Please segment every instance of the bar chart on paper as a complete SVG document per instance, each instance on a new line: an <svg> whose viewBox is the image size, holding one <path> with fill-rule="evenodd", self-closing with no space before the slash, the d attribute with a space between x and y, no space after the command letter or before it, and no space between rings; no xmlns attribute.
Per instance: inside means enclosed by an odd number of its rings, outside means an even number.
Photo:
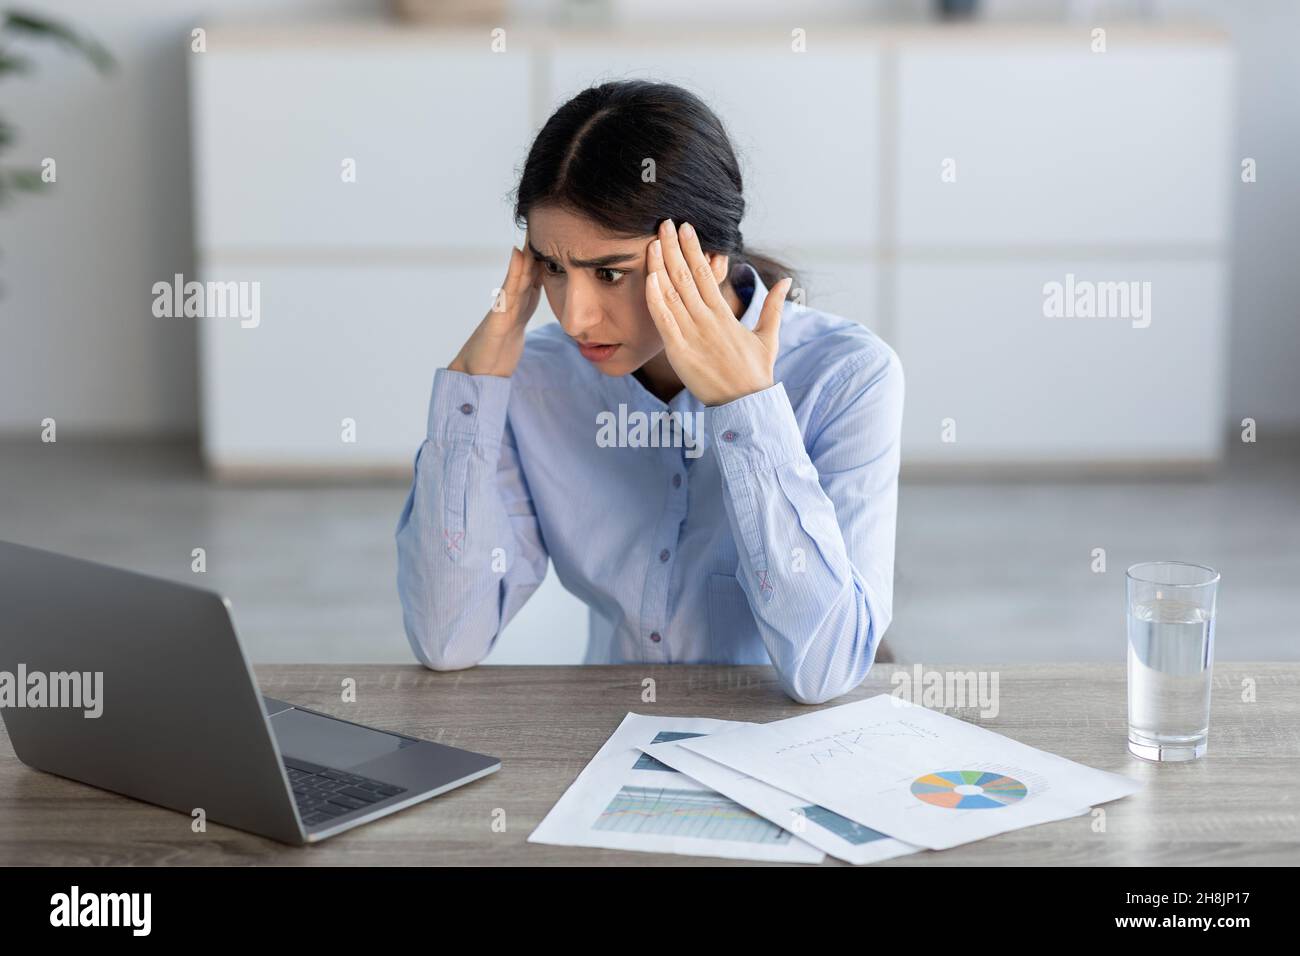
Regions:
<svg viewBox="0 0 1300 956"><path fill-rule="evenodd" d="M772 844L783 844L790 840L790 833L738 804L714 792L633 786L623 786L594 824L594 828L620 832Z"/></svg>
<svg viewBox="0 0 1300 956"><path fill-rule="evenodd" d="M705 785L645 752L648 745L678 746L700 736L744 728L747 724L711 718L652 716L629 713L530 836L529 842L763 861L820 863L825 853L729 796Z"/></svg>

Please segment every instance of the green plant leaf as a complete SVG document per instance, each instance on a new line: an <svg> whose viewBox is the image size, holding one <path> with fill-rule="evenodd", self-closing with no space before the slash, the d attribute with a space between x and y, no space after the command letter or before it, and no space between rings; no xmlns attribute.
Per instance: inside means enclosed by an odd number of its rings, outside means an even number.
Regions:
<svg viewBox="0 0 1300 956"><path fill-rule="evenodd" d="M15 55L4 50L0 50L0 75L30 72L32 62L26 58Z"/></svg>
<svg viewBox="0 0 1300 956"><path fill-rule="evenodd" d="M43 180L41 171L33 169L6 170L6 176L11 187L19 191L36 192L45 190L49 184Z"/></svg>
<svg viewBox="0 0 1300 956"><path fill-rule="evenodd" d="M19 36L51 39L81 54L100 72L108 72L115 64L111 54L94 39L82 34L59 22L32 14L11 10L6 15L0 30Z"/></svg>
<svg viewBox="0 0 1300 956"><path fill-rule="evenodd" d="M44 181L39 170L29 169L16 169L14 170L0 170L0 206L7 205L15 193L21 192L32 193L40 193L48 190L50 184Z"/></svg>

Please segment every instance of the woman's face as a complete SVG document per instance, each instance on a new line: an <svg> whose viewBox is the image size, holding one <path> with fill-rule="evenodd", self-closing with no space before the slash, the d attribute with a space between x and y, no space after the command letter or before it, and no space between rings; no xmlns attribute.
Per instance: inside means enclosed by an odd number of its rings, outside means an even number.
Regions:
<svg viewBox="0 0 1300 956"><path fill-rule="evenodd" d="M526 254L533 255L550 308L583 356L606 375L622 376L639 369L662 351L663 344L646 303L647 252L655 234L629 238L612 237L595 223L568 210L552 206L538 206L529 212ZM727 256L711 255L715 275L720 281L726 273Z"/></svg>

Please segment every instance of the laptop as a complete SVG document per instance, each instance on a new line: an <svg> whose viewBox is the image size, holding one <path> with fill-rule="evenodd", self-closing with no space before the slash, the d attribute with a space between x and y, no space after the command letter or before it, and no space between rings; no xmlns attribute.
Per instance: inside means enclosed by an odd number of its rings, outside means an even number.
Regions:
<svg viewBox="0 0 1300 956"><path fill-rule="evenodd" d="M0 713L16 756L28 766L171 809L292 844L313 843L409 807L499 770L497 758L343 720L260 694L231 619L228 601L211 591L0 540Z"/></svg>

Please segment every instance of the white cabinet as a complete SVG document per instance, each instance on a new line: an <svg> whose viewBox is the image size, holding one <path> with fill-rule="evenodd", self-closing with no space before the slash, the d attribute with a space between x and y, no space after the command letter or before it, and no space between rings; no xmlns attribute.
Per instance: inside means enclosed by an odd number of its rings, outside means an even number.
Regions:
<svg viewBox="0 0 1300 956"><path fill-rule="evenodd" d="M1090 53L1085 30L815 30L804 53L794 53L784 31L510 31L509 53L493 54L487 35L359 26L338 29L324 41L211 31L208 54L192 57L199 255L207 278L262 282L262 325L244 330L234 320L202 320L203 442L209 463L227 473L380 468L404 474L420 440L432 371L449 360L485 311L517 234L508 201L533 136L554 108L575 91L602 80L640 76L679 82L698 92L722 117L741 159L749 211L742 227L747 245L790 261L808 281L809 304L866 323L898 348L907 374L904 466L1075 464L1208 461L1218 457L1225 417L1226 234L1238 160L1231 152L1232 57L1226 43L1203 31L1113 34L1108 53ZM1154 316L1150 329L1134 329L1122 319L1047 319L1041 287L1071 274L1082 280L1151 282ZM940 421L955 419L957 442L941 442ZM356 421L356 442L340 440L343 418ZM344 182L344 161L355 160L356 182Z"/></svg>
<svg viewBox="0 0 1300 956"><path fill-rule="evenodd" d="M1215 458L1222 436L1224 271L1218 264L1122 259L1077 260L1059 258L1010 263L904 263L898 270L897 306L901 320L896 341L907 379L903 442L912 460L939 463L1038 462L1104 465L1138 462L1195 462ZM1077 290L1088 282L1149 282L1149 313L1139 318L1044 315L1044 284L1065 281L1071 274Z"/></svg>
<svg viewBox="0 0 1300 956"><path fill-rule="evenodd" d="M1225 421L1225 249L1229 194L1237 169L1230 151L1231 57L1224 46L1209 44L1127 46L1097 54L1078 41L1071 46L984 45L960 48L921 43L899 50L898 189L892 330L907 376L904 455L910 465L1203 463L1220 457ZM1151 327L1137 328L1123 316L1045 317L1044 284L1088 284L1137 283L1152 295Z"/></svg>
<svg viewBox="0 0 1300 956"><path fill-rule="evenodd" d="M211 267L207 276L216 281L257 281L260 285L260 323L246 328L237 318L202 320L204 445L206 459L225 472L263 473L269 469L394 470L395 464L408 469L425 433L426 414L434 370L449 361L491 305L493 293L505 274L509 248L498 266L373 264L324 269L313 264Z"/></svg>
<svg viewBox="0 0 1300 956"><path fill-rule="evenodd" d="M513 233L506 196L530 138L529 52L492 55L485 40L457 42L256 46L229 49L218 41L206 55L191 57L200 250L206 253L348 249L365 253L438 249L452 252L509 246Z"/></svg>
<svg viewBox="0 0 1300 956"><path fill-rule="evenodd" d="M920 245L984 249L1001 246L1037 250L1047 244L1070 246L1148 244L1215 246L1223 241L1235 162L1229 153L1231 61L1225 48L1213 46L1124 48L1093 54L1081 43L1046 48L991 44L977 48L923 47L903 50L899 56L898 241L904 250ZM955 179L941 175L950 160Z"/></svg>
<svg viewBox="0 0 1300 956"><path fill-rule="evenodd" d="M260 283L261 315L257 328L242 328L236 319L201 320L202 438L206 461L223 474L407 469L422 438L432 371L448 362L488 309L507 268L510 245L518 240L508 196L532 130L532 54L524 47L496 56L484 38L387 35L376 42L350 42L346 34L324 43L250 41L244 45L216 30L209 53L192 58L199 255L206 280ZM345 418L355 423L355 441L343 441Z"/></svg>

